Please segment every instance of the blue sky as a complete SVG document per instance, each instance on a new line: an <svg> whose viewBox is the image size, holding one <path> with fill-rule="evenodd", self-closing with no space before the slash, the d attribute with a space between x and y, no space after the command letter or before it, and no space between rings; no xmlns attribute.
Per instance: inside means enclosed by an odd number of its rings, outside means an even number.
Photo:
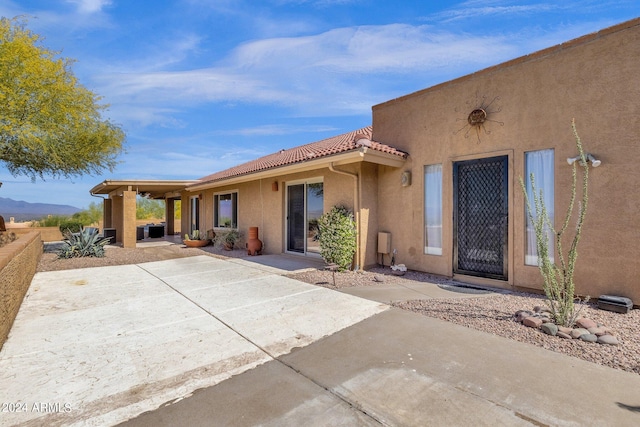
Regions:
<svg viewBox="0 0 640 427"><path fill-rule="evenodd" d="M127 135L126 152L115 170L102 175L31 182L27 176L12 177L0 164L0 196L32 202L67 204L82 208L100 200L89 196L89 189L105 179L195 179L272 152L347 132L371 124L371 106L640 16L640 0L603 0L527 1L487 0L451 1L321 0L167 0L141 1L121 0L0 0L0 16L27 15L30 29L44 37L44 45L78 61L72 69L82 84L103 97L109 108L105 116L121 126Z"/></svg>

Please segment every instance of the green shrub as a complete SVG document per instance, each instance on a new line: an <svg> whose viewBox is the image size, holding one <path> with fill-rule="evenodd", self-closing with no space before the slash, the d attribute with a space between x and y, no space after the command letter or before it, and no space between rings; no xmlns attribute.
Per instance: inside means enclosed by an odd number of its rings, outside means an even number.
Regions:
<svg viewBox="0 0 640 427"><path fill-rule="evenodd" d="M318 221L319 233L318 237L322 256L325 261L330 264L336 264L341 272L342 271L350 268L353 262L353 258L357 247L356 235L357 237L356 224L352 213L342 206L334 206L330 211L322 215Z"/></svg>
<svg viewBox="0 0 640 427"><path fill-rule="evenodd" d="M85 231L74 233L68 232L64 233L65 237L62 248L58 252L58 258L64 258L85 257L89 256L96 257L104 257L105 253L104 246L110 242L110 237L105 238L100 236L96 233L89 230L83 230Z"/></svg>
<svg viewBox="0 0 640 427"><path fill-rule="evenodd" d="M40 219L36 222L38 227L59 227L62 223L70 221L70 217L62 215L50 215Z"/></svg>
<svg viewBox="0 0 640 427"><path fill-rule="evenodd" d="M83 226L82 222L68 220L60 223L59 228L59 229L64 236L67 232L73 233L77 233L81 231L83 227Z"/></svg>

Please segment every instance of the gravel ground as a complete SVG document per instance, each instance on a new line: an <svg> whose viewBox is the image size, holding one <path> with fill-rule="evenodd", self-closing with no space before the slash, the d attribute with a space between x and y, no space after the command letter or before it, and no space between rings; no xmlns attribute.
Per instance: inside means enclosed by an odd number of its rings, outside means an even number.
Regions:
<svg viewBox="0 0 640 427"><path fill-rule="evenodd" d="M106 246L105 257L100 258L94 257L89 257L65 259L58 259L56 252L59 247L60 243L49 243L45 245L44 252L37 267L37 272L53 271L82 268L144 263L191 256L206 255L217 257L238 257L246 255L246 250L237 249L232 251L225 251L210 245L203 248L188 248L180 244L175 244L137 248L124 248L116 246Z"/></svg>
<svg viewBox="0 0 640 427"><path fill-rule="evenodd" d="M429 282L445 288L467 293L482 293L477 297L415 300L393 303L395 307L451 322L496 335L526 343L613 368L640 374L640 310L636 309L627 314L620 314L597 309L596 304L585 304L580 314L607 327L619 341L619 345L614 346L589 343L579 340L569 340L547 335L538 330L526 327L514 321L513 316L518 309L532 310L536 306L544 306L544 296L494 289L489 295L486 291L465 287L449 279L418 272L409 271L402 277L392 275L389 268L375 268L364 272L349 272L335 273L335 286L332 272L318 270L292 275L290 277L309 283L333 289L356 286L367 286L405 284L409 281ZM149 262L188 256L205 255L216 257L239 257L247 255L245 250L226 251L210 246L203 248L187 248L179 244L131 249L108 247L105 258L57 259L54 246L47 245L38 265L37 272Z"/></svg>

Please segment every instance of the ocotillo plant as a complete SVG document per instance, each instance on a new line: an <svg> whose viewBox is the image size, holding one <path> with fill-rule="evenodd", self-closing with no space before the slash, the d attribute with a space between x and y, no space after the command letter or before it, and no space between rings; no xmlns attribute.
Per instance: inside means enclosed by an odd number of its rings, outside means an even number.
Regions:
<svg viewBox="0 0 640 427"><path fill-rule="evenodd" d="M528 216L534 227L539 268L543 279L543 289L547 297L547 303L556 324L571 327L577 318L578 312L575 308L575 289L574 278L575 266L578 254L577 246L580 239L587 209L588 195L588 176L589 170L586 156L582 146L581 140L577 132L574 119L572 123L572 127L576 145L579 153L579 160L572 163L572 182L570 200L563 224L560 230L556 230L549 217L544 201L542 190L537 191L533 172L530 176L535 212L532 208L523 179L520 176L520 182L525 198ZM577 193L577 168L578 164L582 169L582 197L579 206L573 239L566 255L563 246L563 238L569 227L571 221ZM555 237L558 263L551 261L549 254L548 235L545 230L550 229Z"/></svg>

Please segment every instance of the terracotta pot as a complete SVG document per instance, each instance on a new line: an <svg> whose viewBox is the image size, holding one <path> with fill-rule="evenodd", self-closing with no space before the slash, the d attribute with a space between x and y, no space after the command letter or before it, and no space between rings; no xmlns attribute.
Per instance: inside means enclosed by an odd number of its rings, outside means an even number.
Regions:
<svg viewBox="0 0 640 427"><path fill-rule="evenodd" d="M258 227L249 227L247 246L247 251L248 255L256 255L261 254L262 246L262 242L258 238Z"/></svg>
<svg viewBox="0 0 640 427"><path fill-rule="evenodd" d="M209 244L211 240L207 239L203 239L205 240L183 240L183 244L188 247L203 247Z"/></svg>

